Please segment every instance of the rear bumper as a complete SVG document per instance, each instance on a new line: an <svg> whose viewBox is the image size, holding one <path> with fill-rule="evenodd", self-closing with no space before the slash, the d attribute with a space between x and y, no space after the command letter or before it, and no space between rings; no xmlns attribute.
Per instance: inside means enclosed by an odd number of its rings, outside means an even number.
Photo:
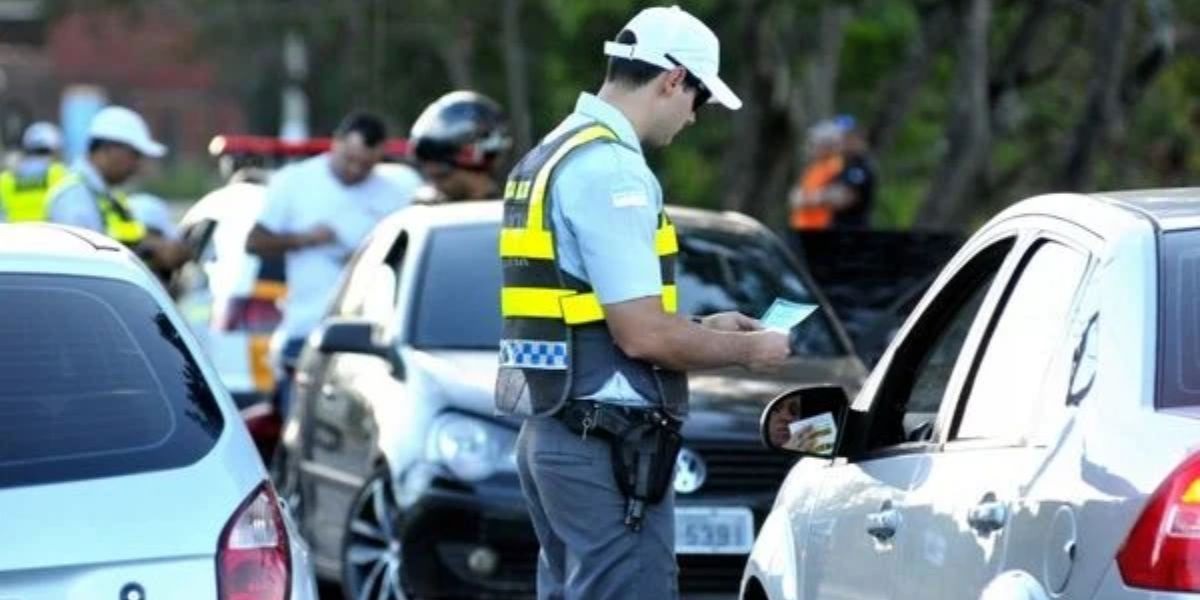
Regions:
<svg viewBox="0 0 1200 600"><path fill-rule="evenodd" d="M1106 574L1100 585L1092 596L1093 600L1200 600L1200 593L1167 592L1127 587L1122 579L1118 568L1114 563Z"/></svg>

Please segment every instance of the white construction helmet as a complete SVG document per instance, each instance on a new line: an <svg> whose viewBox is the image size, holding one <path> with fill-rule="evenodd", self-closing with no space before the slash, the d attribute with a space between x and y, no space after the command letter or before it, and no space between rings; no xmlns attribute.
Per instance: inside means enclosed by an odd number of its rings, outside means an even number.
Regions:
<svg viewBox="0 0 1200 600"><path fill-rule="evenodd" d="M49 151L56 152L61 148L61 135L58 127L50 122L39 121L31 124L24 130L21 145L23 150L27 152Z"/></svg>

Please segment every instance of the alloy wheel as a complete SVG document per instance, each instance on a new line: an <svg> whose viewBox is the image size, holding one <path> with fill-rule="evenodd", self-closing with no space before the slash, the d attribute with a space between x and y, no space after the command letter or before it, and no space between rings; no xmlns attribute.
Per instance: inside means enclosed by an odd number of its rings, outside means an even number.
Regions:
<svg viewBox="0 0 1200 600"><path fill-rule="evenodd" d="M401 583L401 544L397 527L398 515L389 475L386 469L382 469L359 490L352 506L342 554L343 586L347 600L406 600Z"/></svg>

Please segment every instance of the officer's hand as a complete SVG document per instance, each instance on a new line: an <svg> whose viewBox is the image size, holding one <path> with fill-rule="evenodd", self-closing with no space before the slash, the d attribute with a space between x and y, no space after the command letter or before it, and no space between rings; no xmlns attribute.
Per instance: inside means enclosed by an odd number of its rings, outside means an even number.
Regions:
<svg viewBox="0 0 1200 600"><path fill-rule="evenodd" d="M763 330L746 333L751 341L750 353L745 363L746 367L752 370L769 372L775 370L785 362L790 355L789 335L780 332Z"/></svg>
<svg viewBox="0 0 1200 600"><path fill-rule="evenodd" d="M702 318L700 324L707 328L720 331L737 332L741 332L758 331L762 329L761 322L735 311L729 311L710 315Z"/></svg>
<svg viewBox="0 0 1200 600"><path fill-rule="evenodd" d="M329 227L325 225L319 225L304 235L304 247L324 245L335 241L336 237L335 232Z"/></svg>

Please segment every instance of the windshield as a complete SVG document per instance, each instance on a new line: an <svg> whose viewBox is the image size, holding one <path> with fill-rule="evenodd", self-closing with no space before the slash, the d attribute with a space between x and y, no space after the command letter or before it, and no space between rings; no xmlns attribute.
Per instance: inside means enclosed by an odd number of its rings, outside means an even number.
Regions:
<svg viewBox="0 0 1200 600"><path fill-rule="evenodd" d="M496 349L501 330L498 290L501 286L501 269L497 256L498 232L494 225L446 227L432 231L421 270L413 322L412 345L425 349ZM816 302L799 275L783 257L783 248L766 233L738 233L708 229L681 228L677 282L679 287L680 313L692 315L734 310L759 318L777 297L800 302ZM794 351L807 355L836 356L847 354L836 340L825 311L818 311L794 330Z"/></svg>
<svg viewBox="0 0 1200 600"><path fill-rule="evenodd" d="M708 229L681 227L679 231L680 256L677 277L681 314L704 315L725 311L737 311L755 318L761 317L776 298L805 303L817 303L797 271L785 257L785 250L770 234L763 232L736 232ZM836 356L846 354L834 334L828 317L823 310L819 310L793 329L793 351L797 354L824 356Z"/></svg>
<svg viewBox="0 0 1200 600"><path fill-rule="evenodd" d="M501 285L501 272L498 254L498 230L495 224L438 228L430 233L419 278L412 330L412 346L435 349L481 349L494 350L498 347L501 328L499 293Z"/></svg>

